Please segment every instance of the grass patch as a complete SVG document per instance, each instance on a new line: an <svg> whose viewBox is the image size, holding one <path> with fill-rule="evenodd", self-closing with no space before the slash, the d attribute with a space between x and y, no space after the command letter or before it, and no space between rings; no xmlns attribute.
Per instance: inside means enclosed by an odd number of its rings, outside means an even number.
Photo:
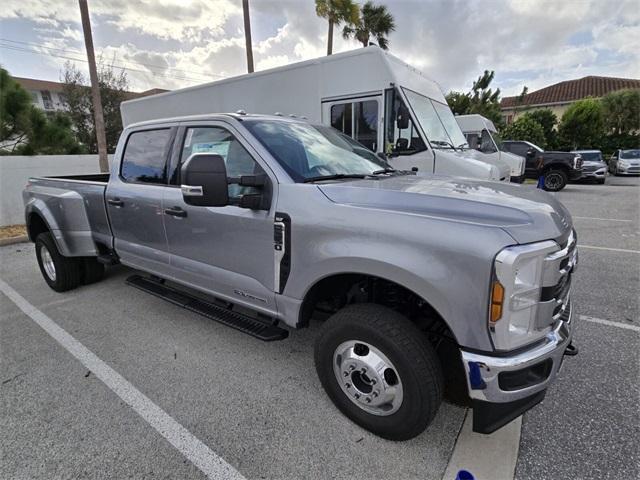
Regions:
<svg viewBox="0 0 640 480"><path fill-rule="evenodd" d="M27 234L26 227L25 225L10 225L6 226L0 227L0 239L5 239L9 238L22 236Z"/></svg>

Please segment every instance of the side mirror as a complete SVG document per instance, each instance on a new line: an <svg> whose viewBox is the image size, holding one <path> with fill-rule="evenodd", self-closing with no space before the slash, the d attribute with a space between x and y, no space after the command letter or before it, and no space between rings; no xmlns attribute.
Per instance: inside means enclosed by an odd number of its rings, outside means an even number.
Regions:
<svg viewBox="0 0 640 480"><path fill-rule="evenodd" d="M400 130L405 129L409 127L409 111L404 105L400 105L398 112L396 121L397 123L397 128Z"/></svg>
<svg viewBox="0 0 640 480"><path fill-rule="evenodd" d="M534 156L535 152L534 150L535 149L529 148L526 153L527 157L528 155L529 157Z"/></svg>
<svg viewBox="0 0 640 480"><path fill-rule="evenodd" d="M216 154L197 153L190 156L181 168L181 189L184 201L190 205L199 206L214 207L225 206L229 204L226 167L223 157Z"/></svg>

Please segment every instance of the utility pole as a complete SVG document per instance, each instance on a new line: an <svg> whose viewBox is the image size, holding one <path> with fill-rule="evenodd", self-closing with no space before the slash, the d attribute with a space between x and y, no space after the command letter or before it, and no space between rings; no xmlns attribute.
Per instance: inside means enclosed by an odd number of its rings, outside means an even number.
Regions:
<svg viewBox="0 0 640 480"><path fill-rule="evenodd" d="M245 39L246 47L247 63L248 73L254 73L253 55L252 48L251 31L249 9L249 5L248 0L243 0L243 11L244 21Z"/></svg>
<svg viewBox="0 0 640 480"><path fill-rule="evenodd" d="M87 0L79 0L82 24L89 67L94 115L95 128L99 158L99 167L101 172L108 172L109 170L103 112L95 59L90 20L88 9Z"/></svg>

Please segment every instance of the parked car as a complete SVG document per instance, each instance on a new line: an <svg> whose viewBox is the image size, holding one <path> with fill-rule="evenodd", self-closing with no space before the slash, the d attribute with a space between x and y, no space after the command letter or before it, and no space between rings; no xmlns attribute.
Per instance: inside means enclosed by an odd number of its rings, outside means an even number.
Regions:
<svg viewBox="0 0 640 480"><path fill-rule="evenodd" d="M459 115L455 117L457 122L466 138L467 146L472 149L476 150L488 157L502 160L510 165L511 182L518 183L524 182L525 178L525 158L521 156L513 154L504 150L501 138L493 122L487 118L477 114L471 114L467 115Z"/></svg>
<svg viewBox="0 0 640 480"><path fill-rule="evenodd" d="M537 145L527 141L520 141L508 140L503 142L504 149L509 152L525 157L526 161L525 168L525 174L526 178L537 179L539 175L537 168L538 159L542 158L543 163L544 189L550 191L559 191L563 189L570 180L576 180L582 177L582 158L577 154L569 152L555 151L545 151Z"/></svg>
<svg viewBox="0 0 640 480"><path fill-rule="evenodd" d="M609 172L615 175L640 174L640 149L632 149L628 150L617 150L611 157L608 163Z"/></svg>
<svg viewBox="0 0 640 480"><path fill-rule="evenodd" d="M109 174L31 178L23 193L27 227L44 281L59 293L101 279L105 264L119 263L150 275L135 274L126 280L133 286L263 340L283 340L290 329L306 327L312 319L325 320L315 341L314 359L321 384L338 409L357 424L387 439L402 440L419 435L434 418L446 387L463 391L462 399L472 404L474 431L491 433L541 401L556 377L564 356L575 354L570 287L577 256L577 243L570 213L557 199L542 192L509 184L433 175L429 178L381 167L378 163L336 146L306 121L272 116L214 114L147 121L127 126L120 137Z"/></svg>
<svg viewBox="0 0 640 480"><path fill-rule="evenodd" d="M607 171L607 163L605 163L601 150L575 150L570 153L578 154L583 158L582 176L580 180L586 180L595 181L600 184L604 184L606 179Z"/></svg>
<svg viewBox="0 0 640 480"><path fill-rule="evenodd" d="M240 110L256 114L272 114L283 111L285 116L294 115L308 119L311 123L331 126L350 136L374 152L388 155L391 166L400 170L418 169L418 175L444 174L478 179L510 182L510 169L507 163L472 150L462 150L465 139L438 84L423 73L376 46L363 48L173 91L123 102L121 108L124 126L137 122L183 115L208 114L212 112L232 112Z"/></svg>

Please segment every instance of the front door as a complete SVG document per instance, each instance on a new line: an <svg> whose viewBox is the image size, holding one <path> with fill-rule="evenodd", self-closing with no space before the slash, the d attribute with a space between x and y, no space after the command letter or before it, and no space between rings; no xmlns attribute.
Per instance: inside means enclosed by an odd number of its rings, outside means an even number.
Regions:
<svg viewBox="0 0 640 480"><path fill-rule="evenodd" d="M382 152L383 148L381 144L382 136L382 95L376 95L353 99L323 102L323 123L328 124L350 136L369 149L375 152Z"/></svg>
<svg viewBox="0 0 640 480"><path fill-rule="evenodd" d="M170 268L175 279L200 290L234 303L243 304L267 313L275 313L274 278L274 212L267 210L253 210L235 205L220 207L203 207L188 205L183 201L179 179L179 167L194 153L213 153L221 155L225 160L228 177L265 173L250 146L241 139L231 126L221 122L209 122L205 124L185 125L179 132L172 160L176 165L172 174L172 185L166 189L164 197L164 221L170 257ZM229 185L229 198L236 201L244 194L256 193L255 187L241 187L237 185ZM275 184L274 180L270 179L272 191Z"/></svg>
<svg viewBox="0 0 640 480"><path fill-rule="evenodd" d="M126 140L119 165L119 171L112 171L106 194L106 204L114 238L114 247L122 263L143 270L161 274L168 263L167 246L163 223L162 196L167 187L166 164L175 129L155 127L151 129L135 131L129 134Z"/></svg>

